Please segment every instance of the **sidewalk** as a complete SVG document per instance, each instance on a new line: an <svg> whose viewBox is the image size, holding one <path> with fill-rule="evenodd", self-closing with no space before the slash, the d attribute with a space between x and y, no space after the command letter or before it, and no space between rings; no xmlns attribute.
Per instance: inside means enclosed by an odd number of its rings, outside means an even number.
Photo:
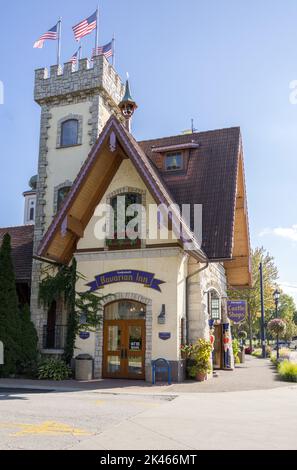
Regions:
<svg viewBox="0 0 297 470"><path fill-rule="evenodd" d="M269 360L258 359L247 355L245 364L238 365L234 371L216 371L214 378L208 381L202 383L193 381L186 381L180 384L158 384L154 386L144 381L126 380L118 380L107 379L88 381L80 381L70 380L57 382L53 381L13 379L0 379L0 389L17 389L64 392L87 391L91 391L103 393L122 394L162 395L166 394L171 395L186 393L213 393L237 391L264 390L290 386L294 385L287 382L279 381L276 373Z"/></svg>

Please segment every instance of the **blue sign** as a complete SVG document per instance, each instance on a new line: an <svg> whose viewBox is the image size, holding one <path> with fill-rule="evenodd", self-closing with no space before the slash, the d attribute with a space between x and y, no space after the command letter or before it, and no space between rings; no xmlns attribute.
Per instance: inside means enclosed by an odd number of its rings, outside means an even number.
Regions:
<svg viewBox="0 0 297 470"><path fill-rule="evenodd" d="M90 337L90 333L88 332L81 332L80 331L79 336L82 340L85 340L89 338Z"/></svg>
<svg viewBox="0 0 297 470"><path fill-rule="evenodd" d="M247 308L247 304L246 301L240 300L235 301L231 300L227 301L227 310L228 318L234 322L235 323L239 323L245 320Z"/></svg>
<svg viewBox="0 0 297 470"><path fill-rule="evenodd" d="M135 270L115 270L117 271L112 271L95 276L95 280L86 285L90 287L90 292L93 292L104 287L106 285L122 282L127 282L138 283L144 285L144 286L161 292L160 285L166 282L155 278L155 274L143 271Z"/></svg>
<svg viewBox="0 0 297 470"><path fill-rule="evenodd" d="M159 334L159 338L163 340L167 340L171 338L171 333L169 332L160 332Z"/></svg>

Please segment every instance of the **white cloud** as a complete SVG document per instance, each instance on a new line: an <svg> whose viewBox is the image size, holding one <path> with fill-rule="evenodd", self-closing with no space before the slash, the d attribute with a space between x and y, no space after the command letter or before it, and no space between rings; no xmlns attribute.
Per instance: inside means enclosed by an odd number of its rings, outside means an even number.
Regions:
<svg viewBox="0 0 297 470"><path fill-rule="evenodd" d="M260 237L268 235L273 235L288 239L289 240L297 242L297 224L295 224L290 227L278 227L273 229L267 228L263 229L259 234Z"/></svg>

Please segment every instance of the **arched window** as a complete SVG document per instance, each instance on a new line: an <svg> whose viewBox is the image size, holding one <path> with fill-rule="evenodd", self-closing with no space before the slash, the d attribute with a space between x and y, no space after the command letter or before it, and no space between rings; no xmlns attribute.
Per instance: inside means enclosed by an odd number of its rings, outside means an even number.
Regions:
<svg viewBox="0 0 297 470"><path fill-rule="evenodd" d="M126 214L128 207L135 204L141 204L142 202L141 194L129 192L130 193L126 193L120 194L116 196L111 199L111 206L113 210L114 216L114 222L115 238L124 236L120 234L117 226L118 218L118 211L122 212L122 211ZM125 216L125 227L127 228L128 223L135 217L126 215ZM134 231L139 231L140 227L136 226ZM125 237L129 238L128 234L125 232ZM118 201L118 198L122 198ZM124 202L124 207L123 205Z"/></svg>
<svg viewBox="0 0 297 470"><path fill-rule="evenodd" d="M71 188L71 186L65 186L59 189L58 188L57 197L57 211L59 211L63 204Z"/></svg>
<svg viewBox="0 0 297 470"><path fill-rule="evenodd" d="M215 320L220 320L221 318L221 300L219 295L216 290L213 289L208 292L208 305L209 315L210 319Z"/></svg>
<svg viewBox="0 0 297 470"><path fill-rule="evenodd" d="M76 119L71 119L64 121L61 125L61 146L68 146L77 145L78 143L78 137L79 121Z"/></svg>

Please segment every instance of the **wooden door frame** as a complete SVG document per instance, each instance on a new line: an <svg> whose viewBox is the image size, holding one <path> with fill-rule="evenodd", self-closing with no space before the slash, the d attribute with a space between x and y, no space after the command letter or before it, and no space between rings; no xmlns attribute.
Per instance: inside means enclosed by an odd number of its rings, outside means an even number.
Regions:
<svg viewBox="0 0 297 470"><path fill-rule="evenodd" d="M105 315L103 315L103 328L102 326L103 333L102 356L102 377L105 378L124 379L145 380L146 364L146 318L140 319L105 320ZM130 375L128 373L128 362L124 363L124 372L122 372L118 375L110 375L107 371L107 361L108 351L107 347L108 337L107 333L109 325L122 325L122 334L120 351L114 351L114 354L120 357L120 361L127 361L129 353L128 336L128 331L129 325L142 325L142 348L141 352L142 362L142 374L138 376ZM109 303L104 306L104 313L107 306L113 303L117 303L121 301L131 301L146 307L146 305L141 302L129 299L120 299ZM122 350L125 349L124 358L122 355ZM140 351L130 351L131 354L136 353ZM136 354L137 357L140 354Z"/></svg>

